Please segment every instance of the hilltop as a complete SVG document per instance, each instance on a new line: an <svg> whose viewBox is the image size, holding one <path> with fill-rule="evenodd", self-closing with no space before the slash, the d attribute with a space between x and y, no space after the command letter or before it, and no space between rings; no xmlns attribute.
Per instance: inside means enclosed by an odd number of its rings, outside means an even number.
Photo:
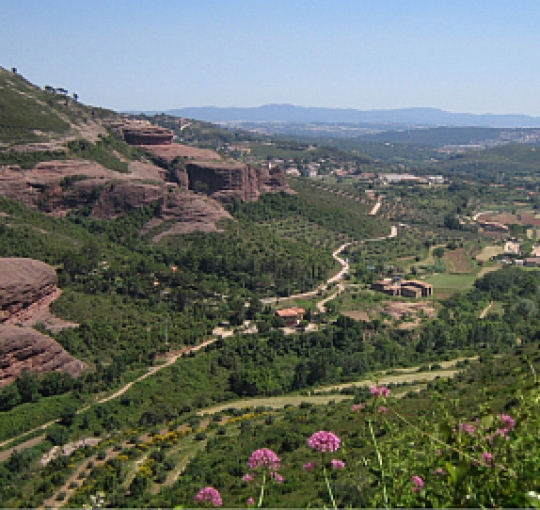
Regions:
<svg viewBox="0 0 540 510"><path fill-rule="evenodd" d="M15 73L0 69L0 162L0 193L4 196L55 215L65 215L71 211L86 208L93 217L113 218L129 210L158 202L162 204L156 216L146 227L146 232L168 222L168 232L218 231L217 222L231 217L220 204L236 198L249 201L257 200L262 193L290 191L279 169L260 169L237 163L216 153L174 143L170 134L147 121L132 121L112 111L85 105L80 102L76 93L71 95L63 88L46 86L42 90ZM159 231L158 240L167 234ZM160 139L155 133L165 134Z"/></svg>
<svg viewBox="0 0 540 510"><path fill-rule="evenodd" d="M467 126L490 127L540 127L540 118L523 115L506 115L484 114L453 113L434 108L425 107L377 110L369 110L365 111L349 108L306 107L287 104L271 104L257 107L218 107L214 106L194 107L166 110L167 114L184 117L195 118L212 122L275 122L298 123L356 123L413 126Z"/></svg>

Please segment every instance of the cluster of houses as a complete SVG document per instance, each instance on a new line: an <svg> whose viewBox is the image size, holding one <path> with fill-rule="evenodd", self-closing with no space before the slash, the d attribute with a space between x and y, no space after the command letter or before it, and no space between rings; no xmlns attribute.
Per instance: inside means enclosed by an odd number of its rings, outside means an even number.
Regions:
<svg viewBox="0 0 540 510"><path fill-rule="evenodd" d="M433 285L419 280L399 280L388 278L372 283L370 288L375 291L381 292L393 296L400 296L413 298L428 297L433 294Z"/></svg>

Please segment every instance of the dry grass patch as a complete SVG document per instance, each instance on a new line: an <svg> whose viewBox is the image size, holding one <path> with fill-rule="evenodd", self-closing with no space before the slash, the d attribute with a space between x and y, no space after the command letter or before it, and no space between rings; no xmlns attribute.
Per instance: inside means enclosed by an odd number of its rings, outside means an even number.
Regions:
<svg viewBox="0 0 540 510"><path fill-rule="evenodd" d="M371 320L367 312L366 311L358 310L359 311L353 310L349 310L351 311L345 311L341 314L349 317L355 320L360 320L368 322Z"/></svg>
<svg viewBox="0 0 540 510"><path fill-rule="evenodd" d="M500 246L487 246L482 249L482 251L476 256L476 260L483 263L488 262L491 258L504 253L504 247Z"/></svg>

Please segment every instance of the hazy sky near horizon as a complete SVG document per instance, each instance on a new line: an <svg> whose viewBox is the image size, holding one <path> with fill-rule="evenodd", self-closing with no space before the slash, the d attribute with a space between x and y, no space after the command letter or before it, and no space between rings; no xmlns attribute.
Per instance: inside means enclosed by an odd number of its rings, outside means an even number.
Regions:
<svg viewBox="0 0 540 510"><path fill-rule="evenodd" d="M426 106L457 112L484 113L519 113L540 116L540 0L138 0L0 0L0 67L17 67L21 74L38 85L58 86L79 94L82 102L119 110L165 110L193 106L257 106L270 103L288 103L297 105L354 108L365 110Z"/></svg>

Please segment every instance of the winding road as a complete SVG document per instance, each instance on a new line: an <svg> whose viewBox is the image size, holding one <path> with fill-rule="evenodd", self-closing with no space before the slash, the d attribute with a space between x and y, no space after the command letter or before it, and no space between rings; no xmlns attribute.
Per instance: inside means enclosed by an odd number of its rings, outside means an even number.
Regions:
<svg viewBox="0 0 540 510"><path fill-rule="evenodd" d="M323 291L327 286L342 280L349 270L348 260L339 256L348 246L392 238L397 236L398 231L396 226L392 226L390 234L379 238L369 239L353 243L351 242L345 243L336 249L331 255L341 266L340 270L315 289L311 291L282 298L275 297L262 299L263 304L279 303L280 300L294 300L312 297ZM193 347L185 348L179 351L167 354L167 361L161 365L149 367L147 372L130 382L111 394L96 401L78 410L77 414L84 412L92 407L115 399L123 395L135 384L155 374L161 370L175 363L183 354L197 351L217 341L219 338L211 338ZM27 436L46 429L59 421L57 418L16 436L0 442L0 449ZM0 462L7 459L14 450L18 450L34 446L45 439L45 435L41 435L0 452ZM330 295L317 302L317 309L322 312L326 311L326 303L339 295L347 287L342 283L338 283L336 290Z"/></svg>

